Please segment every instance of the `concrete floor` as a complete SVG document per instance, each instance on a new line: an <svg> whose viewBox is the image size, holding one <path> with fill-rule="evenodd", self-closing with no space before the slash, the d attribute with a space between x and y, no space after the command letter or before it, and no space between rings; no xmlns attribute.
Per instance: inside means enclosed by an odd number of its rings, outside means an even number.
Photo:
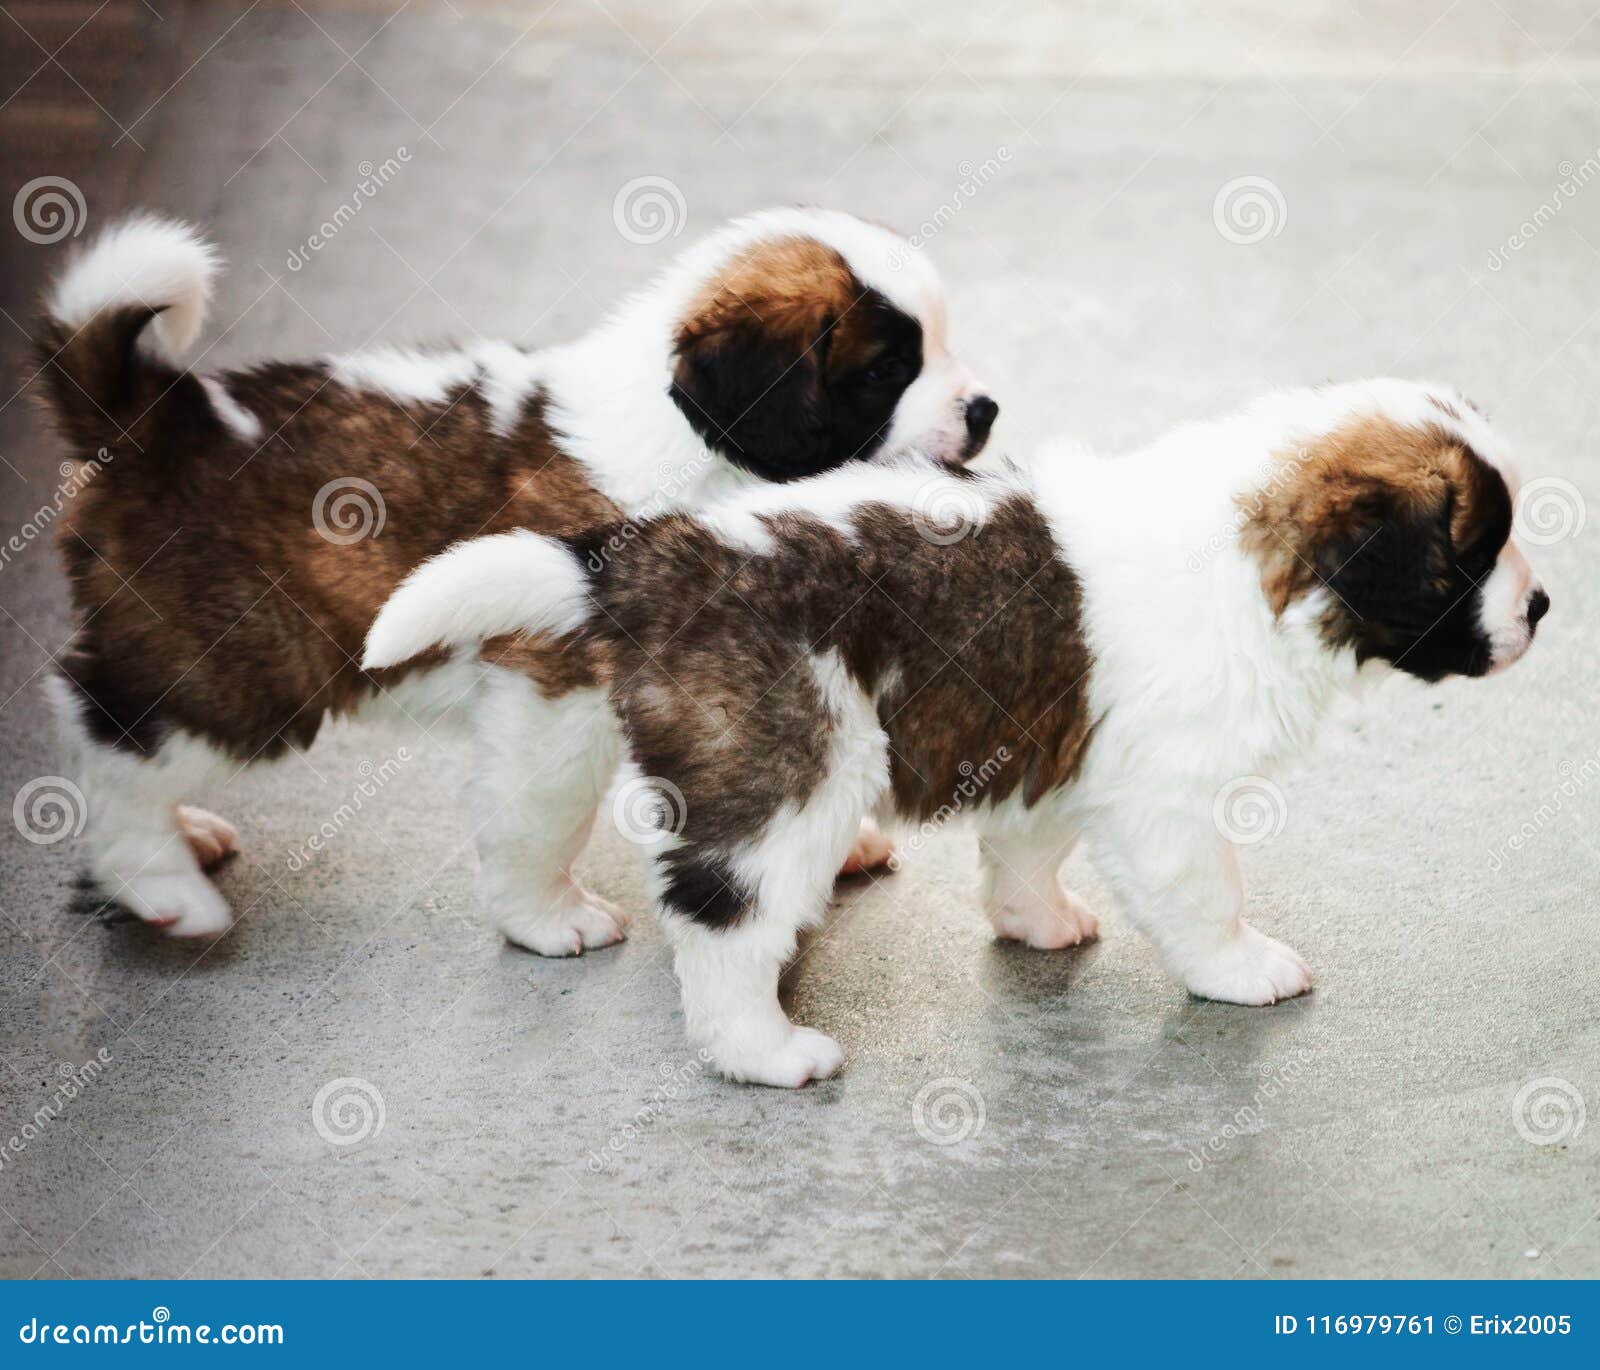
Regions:
<svg viewBox="0 0 1600 1370"><path fill-rule="evenodd" d="M244 774L211 800L243 828L246 850L221 879L242 921L209 953L97 915L69 848L0 835L0 1271L10 1276L1600 1276L1600 1133L1599 1030L1600 739L1593 722L1599 615L1591 527L1535 551L1556 606L1529 661L1495 681L1387 686L1280 780L1290 805L1282 833L1243 852L1253 918L1303 951L1320 975L1314 996L1271 1010L1194 1003L1161 976L1145 943L1113 914L1100 945L1055 956L993 945L976 910L971 837L942 834L898 876L849 888L789 979L793 1012L846 1045L844 1076L797 1094L729 1086L700 1071L685 1047L667 955L647 917L624 947L556 963L506 949L476 920L458 744L361 726L329 731L305 760ZM65 175L83 191L89 228L145 203L209 223L229 256L206 364L432 335L563 338L725 215L776 201L830 202L910 228L932 219L959 343L1003 400L999 447L1061 429L1117 444L1280 383L1388 372L1449 378L1475 396L1518 443L1526 472L1599 491L1600 187L1556 188L1599 167L1600 23L1551 0L1503 8L1489 0L1178 7L771 3L367 4L8 3L1 23L7 196L36 175ZM60 768L37 685L70 630L54 555L38 542L0 566L0 800ZM52 499L60 454L22 397L0 408L0 533ZM683 237L635 244L614 229L613 196L637 176L667 177L682 194ZM63 253L6 231L0 346L15 366L27 299ZM302 270L287 260L374 164L407 148L402 171ZM315 859L291 869L293 851L400 745L414 758ZM1239 177L1267 178L1268 234L1230 242L1213 221L1220 190ZM605 831L586 861L600 891L643 911L632 848ZM109 1061L41 1127L31 1119L100 1050ZM1560 206L1495 270L1490 256L1552 197ZM992 158L1000 169L951 213L958 182Z"/></svg>

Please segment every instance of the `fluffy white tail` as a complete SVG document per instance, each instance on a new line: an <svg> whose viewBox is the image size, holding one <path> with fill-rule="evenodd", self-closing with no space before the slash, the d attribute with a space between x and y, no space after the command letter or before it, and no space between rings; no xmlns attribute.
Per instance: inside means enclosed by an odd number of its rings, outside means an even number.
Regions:
<svg viewBox="0 0 1600 1370"><path fill-rule="evenodd" d="M472 644L500 634L517 632L562 634L575 631L589 619L588 579L577 557L561 541L524 531L487 536L459 543L421 565L407 577L383 607L367 634L362 665L367 670L396 665L432 647Z"/></svg>
<svg viewBox="0 0 1600 1370"><path fill-rule="evenodd" d="M166 360L176 363L199 333L221 259L215 248L187 224L143 213L106 229L90 248L68 266L49 295L45 309L52 320L70 330L80 329L105 313L131 308L158 310L150 330Z"/></svg>

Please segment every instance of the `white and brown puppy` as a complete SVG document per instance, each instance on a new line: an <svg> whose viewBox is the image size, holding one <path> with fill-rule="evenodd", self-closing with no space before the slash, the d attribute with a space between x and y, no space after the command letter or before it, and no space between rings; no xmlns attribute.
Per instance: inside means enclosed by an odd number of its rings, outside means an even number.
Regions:
<svg viewBox="0 0 1600 1370"><path fill-rule="evenodd" d="M109 894L144 919L183 935L214 935L229 926L229 908L200 867L233 847L230 826L180 802L245 763L309 745L325 717L376 701L421 719L450 711L468 716L481 742L472 785L484 890L495 923L510 940L544 954L570 954L619 939L626 918L578 885L570 873L618 755L615 729L600 694L567 689L563 674L509 642L369 673L358 662L367 629L396 584L424 558L461 539L517 527L570 536L629 516L700 506L715 495L910 451L959 462L981 449L997 410L947 349L944 301L933 269L892 232L839 212L799 209L767 212L735 222L689 251L659 279L582 340L543 352L499 342L432 354L393 349L202 376L176 362L199 330L217 263L213 250L184 225L141 217L109 231L65 272L48 298L36 345L48 398L77 457L95 465L65 517L62 542L81 627L53 688L87 800L90 868Z"/></svg>
<svg viewBox="0 0 1600 1370"><path fill-rule="evenodd" d="M660 909L675 949L690 1034L730 1077L789 1087L833 1073L843 1056L833 1039L789 1022L777 1001L778 973L801 928L818 921L863 807L912 821L955 808L977 817L988 914L999 935L1051 950L1095 935L1097 915L1058 883L1058 867L1083 835L1116 893L1172 973L1198 996L1257 1005L1305 992L1312 980L1299 955L1245 923L1235 853L1213 814L1219 791L1306 741L1329 701L1367 669L1395 669L1426 680L1487 674L1521 657L1550 602L1511 536L1516 477L1485 418L1448 388L1386 380L1272 395L1234 417L1180 428L1149 447L1113 461L1062 448L993 474L849 470L649 524L609 558L594 558L589 542L516 534L472 541L422 566L382 611L367 642L368 667L389 667L422 650L521 629L582 680L604 680L640 770L682 793L681 827L654 858Z"/></svg>

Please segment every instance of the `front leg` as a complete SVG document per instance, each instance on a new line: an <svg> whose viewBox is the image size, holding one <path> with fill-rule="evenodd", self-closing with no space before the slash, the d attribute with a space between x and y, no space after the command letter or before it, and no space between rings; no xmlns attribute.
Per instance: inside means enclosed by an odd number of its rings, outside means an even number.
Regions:
<svg viewBox="0 0 1600 1370"><path fill-rule="evenodd" d="M1099 919L1083 901L1062 886L1058 871L1076 844L1076 834L1026 835L991 832L981 835L979 846L984 910L1000 939L1021 941L1034 948L1051 950L1072 946L1098 936Z"/></svg>
<svg viewBox="0 0 1600 1370"><path fill-rule="evenodd" d="M1128 815L1111 814L1099 822L1094 836L1101 865L1135 923L1149 936L1166 968L1198 997L1245 1005L1269 1004L1307 992L1313 982L1308 966L1290 947L1261 933L1242 918L1243 892L1235 851L1207 819L1169 810Z"/></svg>

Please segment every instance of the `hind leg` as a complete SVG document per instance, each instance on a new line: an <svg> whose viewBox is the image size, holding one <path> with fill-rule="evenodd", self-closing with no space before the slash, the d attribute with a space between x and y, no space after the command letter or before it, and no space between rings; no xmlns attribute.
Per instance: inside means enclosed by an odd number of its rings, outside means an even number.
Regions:
<svg viewBox="0 0 1600 1370"><path fill-rule="evenodd" d="M625 912L581 886L571 871L593 828L597 807L617 764L619 744L615 722L602 691L585 688L549 701L526 676L507 668L489 668L473 701L473 718L477 747L470 792L472 817L480 860L480 884L492 921L508 941L544 956L568 956L621 941L629 921Z"/></svg>
<svg viewBox="0 0 1600 1370"><path fill-rule="evenodd" d="M83 720L83 704L66 682L58 680L51 686L58 722L87 805L81 839L93 877L108 896L146 922L163 927L178 937L220 936L232 924L228 903L203 873L188 832L201 829L198 820L180 820L180 798L206 784L226 763L217 751L190 734L172 733L148 753L95 738ZM207 848L222 845L223 828L231 838L232 827L205 813Z"/></svg>
<svg viewBox="0 0 1600 1370"><path fill-rule="evenodd" d="M1021 941L1037 949L1053 950L1075 945L1098 936L1098 917L1079 897L1064 888L1059 879L1060 868L1077 844L1076 832L1048 830L1019 834L988 830L979 838L984 910L1000 939Z"/></svg>
<svg viewBox="0 0 1600 1370"><path fill-rule="evenodd" d="M662 921L674 949L689 1039L720 1072L732 1080L790 1088L833 1075L844 1062L840 1045L821 1031L793 1024L778 1001L778 982L783 966L795 953L799 929L820 922L826 908L828 887L850 840L848 827L840 844L787 853L788 878L782 878L758 858L743 858L737 868L717 854L686 846L660 857Z"/></svg>

